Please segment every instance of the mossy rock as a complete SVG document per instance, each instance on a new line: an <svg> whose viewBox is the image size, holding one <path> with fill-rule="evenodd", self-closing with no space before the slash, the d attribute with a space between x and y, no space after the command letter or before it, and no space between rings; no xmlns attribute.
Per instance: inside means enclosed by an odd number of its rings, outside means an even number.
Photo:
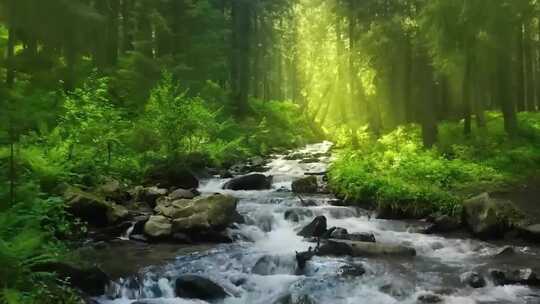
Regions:
<svg viewBox="0 0 540 304"><path fill-rule="evenodd" d="M215 231L219 231L224 229L230 225L235 221L237 213L236 211L237 199L231 196L218 194L213 196L203 197L191 201L183 200L174 204L170 214L173 215L173 232L190 232L209 229Z"/></svg>
<svg viewBox="0 0 540 304"><path fill-rule="evenodd" d="M497 238L501 237L525 217L523 215L512 201L492 198L488 193L484 193L463 202L463 222L467 224L472 233L479 237L489 239Z"/></svg>
<svg viewBox="0 0 540 304"><path fill-rule="evenodd" d="M67 202L68 210L71 214L95 226L102 227L111 224L115 224L128 217L129 213L125 207L107 201L103 196L90 192L84 191L75 187L68 187L64 194L64 198Z"/></svg>
<svg viewBox="0 0 540 304"><path fill-rule="evenodd" d="M292 183L292 188L293 192L298 193L308 194L313 193L317 193L318 191L318 185L317 178L314 176L310 176L296 180Z"/></svg>

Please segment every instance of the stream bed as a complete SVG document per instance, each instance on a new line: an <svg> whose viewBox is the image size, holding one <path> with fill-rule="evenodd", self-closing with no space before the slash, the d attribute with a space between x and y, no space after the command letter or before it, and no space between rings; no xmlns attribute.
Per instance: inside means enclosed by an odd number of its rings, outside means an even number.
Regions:
<svg viewBox="0 0 540 304"><path fill-rule="evenodd" d="M257 191L237 191L221 190L222 186L228 179L214 178L203 181L199 190L204 194L227 193L239 198L238 210L246 219L246 223L230 229L229 233L236 241L230 244L223 244L178 256L165 264L145 267L139 270L137 274L119 279L108 287L108 294L95 300L102 304L152 303L161 304L208 303L203 301L174 298L175 278L185 274L196 274L210 279L224 288L231 295L222 301L212 303L235 304L305 304L312 303L353 304L436 303L419 301L423 294L437 294L442 303L470 304L479 303L513 303L540 304L540 290L524 286L514 285L496 286L488 280L486 287L474 289L461 282L460 275L472 271L484 273L489 269L505 266L536 268L540 267L540 248L531 245L517 244L512 256L497 256L506 244L484 242L463 236L447 237L418 233L424 223L412 221L378 220L368 211L351 207L339 207L329 204L335 198L330 195L306 195L302 199L315 202L314 206L303 207L300 199L289 191L292 181L308 172L324 172L331 160L325 154L331 147L331 143L325 142L308 146L298 152L310 155L319 155L319 162L302 164L299 160L288 160L283 154L272 159L265 174L273 176L273 190ZM318 215L326 216L329 226L345 227L349 232L372 232L379 243L398 244L416 248L417 255L413 258L379 257L362 258L342 257L313 257L301 274L297 270L295 251L305 251L315 245L295 234ZM339 271L342 266L360 264L366 270L365 274L357 276L345 276ZM289 210L300 210L300 222L287 221L284 215Z"/></svg>

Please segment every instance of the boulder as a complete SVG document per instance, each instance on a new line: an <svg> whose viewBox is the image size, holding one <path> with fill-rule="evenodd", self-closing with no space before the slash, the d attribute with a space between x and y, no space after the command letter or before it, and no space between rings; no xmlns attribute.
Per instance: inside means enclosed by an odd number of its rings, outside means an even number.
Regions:
<svg viewBox="0 0 540 304"><path fill-rule="evenodd" d="M123 206L112 203L109 203L109 208L107 212L107 219L109 224L112 224L117 223L128 218L129 216L129 212L127 208Z"/></svg>
<svg viewBox="0 0 540 304"><path fill-rule="evenodd" d="M504 270L498 269L493 269L489 270L489 272L493 281L496 286L507 285L524 285L533 286L537 287L540 286L540 277L538 273L534 270L530 268L525 268L521 269L508 269Z"/></svg>
<svg viewBox="0 0 540 304"><path fill-rule="evenodd" d="M105 183L101 185L97 188L97 192L101 194L105 199L113 201L121 204L128 201L130 197L129 193L125 189L123 185L116 179L108 179Z"/></svg>
<svg viewBox="0 0 540 304"><path fill-rule="evenodd" d="M175 288L176 296L182 298L187 298L204 300L206 301L219 300L223 299L229 295L222 287L210 280L206 278L200 276L194 275L185 275L176 279Z"/></svg>
<svg viewBox="0 0 540 304"><path fill-rule="evenodd" d="M505 200L491 198L488 193L485 193L467 200L463 204L463 218L468 227L474 235L483 238L496 238L501 237L509 230L520 213L512 202Z"/></svg>
<svg viewBox="0 0 540 304"><path fill-rule="evenodd" d="M340 267L338 271L339 275L344 276L352 277L356 277L364 275L366 271L363 265L361 264L353 264L349 265L345 265Z"/></svg>
<svg viewBox="0 0 540 304"><path fill-rule="evenodd" d="M312 237L322 237L327 230L327 220L325 216L317 216L311 223L304 227L301 231L296 234L307 238Z"/></svg>
<svg viewBox="0 0 540 304"><path fill-rule="evenodd" d="M192 172L188 169L180 165L170 164L162 164L164 165L157 166L153 168L146 174L146 178L147 184L152 184L160 186L158 187L169 188L197 189L199 186L199 181Z"/></svg>
<svg viewBox="0 0 540 304"><path fill-rule="evenodd" d="M172 224L169 218L161 215L156 215L150 217L144 226L144 231L145 235L151 238L156 239L161 239L170 237L172 233Z"/></svg>
<svg viewBox="0 0 540 304"><path fill-rule="evenodd" d="M167 189L159 188L155 186L151 187L149 187L143 188L140 199L141 200L147 203L151 208L155 207L159 198L164 197L168 193Z"/></svg>
<svg viewBox="0 0 540 304"><path fill-rule="evenodd" d="M70 281L68 282L72 287L80 290L89 296L94 297L100 296L104 294L106 285L110 283L110 278L99 268L95 266L91 267L81 267L72 265L62 262L43 262L35 264L31 268L31 272L40 272L55 273L62 280Z"/></svg>
<svg viewBox="0 0 540 304"><path fill-rule="evenodd" d="M168 198L173 201L175 200L184 199L192 199L201 194L197 190L193 189L184 189L180 188L168 194Z"/></svg>
<svg viewBox="0 0 540 304"><path fill-rule="evenodd" d="M233 224L237 217L236 207L238 199L228 195L215 194L215 195L200 198L184 202L179 207L178 204L172 214L173 222L173 232L196 233L211 231L221 231Z"/></svg>
<svg viewBox="0 0 540 304"><path fill-rule="evenodd" d="M308 177L301 178L292 182L292 191L296 193L301 193L305 194L316 193L318 192L318 187L317 178L314 176L306 176Z"/></svg>
<svg viewBox="0 0 540 304"><path fill-rule="evenodd" d="M462 283L473 288L482 288L486 286L486 281L484 277L478 273L474 272L468 272L463 274L462 274L460 278Z"/></svg>
<svg viewBox="0 0 540 304"><path fill-rule="evenodd" d="M461 228L461 223L459 219L446 215L441 215L443 216L439 216L434 219L432 224L424 231L427 233L446 233L451 232L457 230Z"/></svg>
<svg viewBox="0 0 540 304"><path fill-rule="evenodd" d="M520 230L520 235L529 240L536 242L540 242L540 224L534 224L536 225L532 225L521 227Z"/></svg>
<svg viewBox="0 0 540 304"><path fill-rule="evenodd" d="M68 207L68 211L73 215L87 222L92 225L101 227L111 223L109 219L117 220L116 215L122 215L122 211L117 208L118 214L113 210L113 205L107 201L102 197L92 193L84 191L78 188L70 187L65 191L64 196Z"/></svg>
<svg viewBox="0 0 540 304"><path fill-rule="evenodd" d="M408 257L412 257L416 255L416 251L414 248L398 245L393 245L376 243L330 239L325 241L318 250L317 255L324 256L346 256L344 255L355 257L377 256L386 255Z"/></svg>
<svg viewBox="0 0 540 304"><path fill-rule="evenodd" d="M268 177L263 174L250 174L234 178L227 182L223 185L223 189L238 191L239 190L264 190L271 189L272 183L272 177L268 175Z"/></svg>
<svg viewBox="0 0 540 304"><path fill-rule="evenodd" d="M181 199L173 201L169 201L168 199L159 199L153 211L158 215L162 215L171 218L175 218L180 217L183 208L188 205L192 201L185 199Z"/></svg>

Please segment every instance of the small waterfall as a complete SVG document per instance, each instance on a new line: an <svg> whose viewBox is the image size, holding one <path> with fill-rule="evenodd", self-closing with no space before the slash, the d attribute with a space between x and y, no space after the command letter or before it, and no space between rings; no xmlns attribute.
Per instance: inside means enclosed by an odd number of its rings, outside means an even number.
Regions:
<svg viewBox="0 0 540 304"><path fill-rule="evenodd" d="M118 238L121 240L129 240L132 233L134 229L135 225L135 223L132 223L130 227Z"/></svg>

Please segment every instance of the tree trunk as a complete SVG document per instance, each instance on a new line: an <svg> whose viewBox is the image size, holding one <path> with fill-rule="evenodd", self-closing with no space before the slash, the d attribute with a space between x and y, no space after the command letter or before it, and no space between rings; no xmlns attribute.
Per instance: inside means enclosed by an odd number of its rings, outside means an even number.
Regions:
<svg viewBox="0 0 540 304"><path fill-rule="evenodd" d="M525 82L525 109L528 111L534 111L536 95L536 91L534 83L534 60L532 57L532 46L529 28L529 24L525 24L524 29L524 48Z"/></svg>
<svg viewBox="0 0 540 304"><path fill-rule="evenodd" d="M94 47L94 52L93 57L94 63L99 69L103 69L108 66L107 61L107 55L108 48L107 43L109 32L109 16L110 16L108 0L103 0L95 2L95 9L108 21L104 23L100 23L96 35L96 41Z"/></svg>
<svg viewBox="0 0 540 304"><path fill-rule="evenodd" d="M525 76L524 53L524 40L523 27L524 26L520 25L517 30L518 31L517 36L517 46L516 53L517 51L516 61L516 91L517 101L516 99L517 110L521 112L525 110Z"/></svg>
<svg viewBox="0 0 540 304"><path fill-rule="evenodd" d="M110 4L108 20L107 39L107 64L110 66L115 66L118 60L119 42L119 24L120 4L120 0L109 0L109 4Z"/></svg>
<svg viewBox="0 0 540 304"><path fill-rule="evenodd" d="M133 41L133 32L132 11L133 7L132 2L134 0L122 0L121 6L122 24L122 53L126 53L134 50Z"/></svg>
<svg viewBox="0 0 540 304"><path fill-rule="evenodd" d="M470 88L471 84L471 71L472 59L469 51L466 51L465 58L465 64L463 81L462 86L462 104L464 123L464 135L469 136L471 133L472 126L471 119L472 112L471 107L471 92Z"/></svg>
<svg viewBox="0 0 540 304"><path fill-rule="evenodd" d="M262 33L260 18L258 13L254 10L253 19L253 32L254 48L253 73L253 82L252 89L254 98L260 99L263 95L261 91L261 76L264 72L262 70L262 66L263 52L261 39Z"/></svg>
<svg viewBox="0 0 540 304"><path fill-rule="evenodd" d="M438 120L442 120L446 119L448 114L450 111L450 103L449 92L448 77L445 75L441 75L440 79L439 80L439 86L438 86L440 91L439 94L440 101L439 102L439 111L437 111L437 116Z"/></svg>
<svg viewBox="0 0 540 304"><path fill-rule="evenodd" d="M237 114L242 117L248 113L249 109L248 97L250 74L249 64L250 36L251 23L250 12L250 7L249 0L232 0L232 57L231 70L232 92L232 98L235 105Z"/></svg>
<svg viewBox="0 0 540 304"><path fill-rule="evenodd" d="M149 13L150 9L146 1L144 1L138 4L141 6L139 8L138 6L137 19L138 30L136 39L137 41L138 50L146 56L150 58L154 58L154 46L152 24Z"/></svg>
<svg viewBox="0 0 540 304"><path fill-rule="evenodd" d="M350 88L349 97L350 108L353 116L359 102L358 98L359 96L357 82L357 71L355 62L356 56L356 9L355 0L349 0L348 28L349 42L349 90ZM371 119L370 124L371 129L378 138L379 133L379 128L374 120L373 112L367 112ZM351 140L353 148L358 147L357 129L351 126ZM358 126L358 121L353 124Z"/></svg>
<svg viewBox="0 0 540 304"><path fill-rule="evenodd" d="M344 98L346 89L344 84L345 80L344 54L344 46L342 34L342 23L341 16L338 14L336 18L336 47L337 67L336 88L334 96L335 96L336 102L339 108L340 122L344 127L348 122L346 107L346 99Z"/></svg>
<svg viewBox="0 0 540 304"><path fill-rule="evenodd" d="M424 53L418 60L419 77L421 77L422 87L420 97L422 102L420 114L420 122L422 130L422 135L424 147L430 148L437 142L438 132L438 127L436 117L436 106L435 108L436 101L433 74L433 69L430 65L426 50Z"/></svg>
<svg viewBox="0 0 540 304"><path fill-rule="evenodd" d="M518 127L517 123L516 110L515 104L511 96L511 90L510 86L511 80L510 74L511 68L511 60L510 55L504 52L499 52L497 61L498 67L496 72L497 82L496 86L498 89L497 96L499 104L503 113L505 130L510 136L516 135Z"/></svg>
<svg viewBox="0 0 540 304"><path fill-rule="evenodd" d="M413 68L412 60L413 62L412 53L412 48L411 41L407 40L405 47L404 58L404 77L403 81L404 95L404 105L406 122L411 123L415 121L415 117L413 109L412 98L412 90L413 84L411 80L412 76L412 66Z"/></svg>
<svg viewBox="0 0 540 304"><path fill-rule="evenodd" d="M15 49L15 44L16 40L15 31L13 27L11 26L8 31L7 53L5 54L7 55L6 59L7 63L6 76L6 85L8 88L12 88L14 84L15 78L15 71L13 59L14 59Z"/></svg>
<svg viewBox="0 0 540 304"><path fill-rule="evenodd" d="M12 126L11 125L10 138L10 170L9 174L10 182L10 202L12 207L15 203L15 198L16 200L15 193L16 182L15 159L15 153L14 149L15 143L15 136L14 131ZM9 123L13 125L13 122Z"/></svg>

